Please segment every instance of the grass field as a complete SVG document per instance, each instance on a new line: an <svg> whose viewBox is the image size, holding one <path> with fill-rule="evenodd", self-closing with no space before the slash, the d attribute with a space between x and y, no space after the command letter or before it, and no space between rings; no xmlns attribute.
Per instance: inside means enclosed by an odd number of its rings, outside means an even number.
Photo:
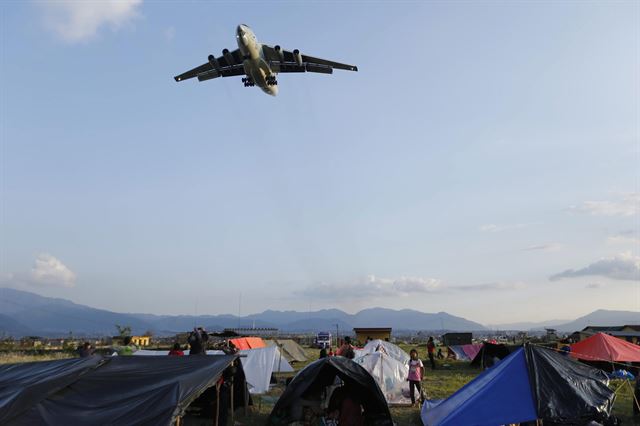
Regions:
<svg viewBox="0 0 640 426"><path fill-rule="evenodd" d="M428 397L432 399L439 399L448 397L479 374L481 370L469 367L468 362L454 362L445 362L449 366L444 368L441 361L438 368L434 371L428 369L425 375L425 386ZM248 416L236 418L236 424L241 425L263 425L277 400L284 388L284 380L296 373L280 374L278 385L267 394L260 396L254 396L254 406ZM630 387L619 380L615 380L610 383L614 390L619 388L614 406L614 414L622 420L623 424L640 425L640 419L634 419L632 415L632 392ZM391 413L396 424L404 426L421 425L419 407L391 407ZM7 363L38 361L67 358L71 355L62 353L36 356L17 353L0 354L0 364ZM294 364L294 369L298 371L309 363L317 359L319 353L317 349L306 348L309 362ZM418 349L421 360L427 358L424 345ZM407 352L414 347L406 345L399 345Z"/></svg>

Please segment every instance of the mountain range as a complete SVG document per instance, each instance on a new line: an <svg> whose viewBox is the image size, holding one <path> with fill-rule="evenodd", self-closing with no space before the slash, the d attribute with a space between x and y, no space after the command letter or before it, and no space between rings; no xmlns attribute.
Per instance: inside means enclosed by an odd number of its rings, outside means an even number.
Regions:
<svg viewBox="0 0 640 426"><path fill-rule="evenodd" d="M408 309L396 310L381 308L366 309L354 314L349 314L337 309L327 309L311 312L283 311L267 310L261 313L240 317L232 315L161 315L130 313L118 313L77 304L65 299L51 298L24 291L0 287L0 336L22 337L27 335L50 336L64 336L70 333L77 335L106 336L116 334L115 324L131 326L133 334L151 332L156 335L169 335L189 330L196 326L203 326L208 330L221 330L225 328L248 327L266 327L277 328L282 332L313 332L339 329L345 331L357 327L390 327L397 331L467 331L486 332L490 330L481 324L443 312L426 313ZM490 329L511 330L535 330L550 326L564 332L579 330L588 325L609 325L640 324L640 312L599 310L570 322L561 320L538 323L521 323L494 325Z"/></svg>

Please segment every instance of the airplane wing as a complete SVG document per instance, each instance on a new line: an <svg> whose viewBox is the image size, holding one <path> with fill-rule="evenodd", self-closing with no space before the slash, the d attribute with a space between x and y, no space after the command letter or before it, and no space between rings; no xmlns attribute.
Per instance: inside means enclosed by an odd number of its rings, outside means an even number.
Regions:
<svg viewBox="0 0 640 426"><path fill-rule="evenodd" d="M177 82L197 77L199 81L209 80L213 78L235 76L245 74L243 66L243 58L238 48L233 51L227 52L227 55L223 55L214 59L218 66L216 67L210 61L174 77Z"/></svg>
<svg viewBox="0 0 640 426"><path fill-rule="evenodd" d="M275 72L287 73L288 72L316 72L329 74L333 73L333 69L339 69L353 71L358 71L357 66L345 64L318 58L302 54L300 54L300 61L297 60L295 52L282 49L278 50L275 48L267 45L263 45L263 52L266 60L270 62L270 65Z"/></svg>

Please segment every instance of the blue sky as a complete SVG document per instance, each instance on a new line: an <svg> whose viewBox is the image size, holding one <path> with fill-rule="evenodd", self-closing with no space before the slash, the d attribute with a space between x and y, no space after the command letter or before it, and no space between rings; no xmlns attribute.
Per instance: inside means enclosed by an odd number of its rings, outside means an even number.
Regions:
<svg viewBox="0 0 640 426"><path fill-rule="evenodd" d="M303 310L336 307L352 312L374 306L448 312L484 323L573 318L599 308L640 311L640 5L636 2L340 2L318 3L133 2L8 2L1 4L0 196L0 284L118 311L164 313L239 313L245 314L270 308ZM235 47L234 30L239 22L251 26L260 41L320 57L359 65L359 73L337 71L332 75L281 75L279 96L272 98L234 78L176 83L171 77L206 61L208 54Z"/></svg>

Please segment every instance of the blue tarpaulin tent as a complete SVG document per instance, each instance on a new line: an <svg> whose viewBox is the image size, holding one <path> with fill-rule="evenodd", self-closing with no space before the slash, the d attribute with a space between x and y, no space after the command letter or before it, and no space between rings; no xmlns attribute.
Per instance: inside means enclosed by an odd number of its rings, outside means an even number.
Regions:
<svg viewBox="0 0 640 426"><path fill-rule="evenodd" d="M558 421L570 421L607 418L610 413L615 393L608 388L608 379L603 372L573 361L564 357L549 349L528 345L517 350L493 367L485 371L444 401L426 401L422 408L421 418L425 425L432 426L464 425L491 426L529 421L540 419Z"/></svg>
<svg viewBox="0 0 640 426"><path fill-rule="evenodd" d="M422 417L424 425L485 425L490 426L536 420L537 416L529 380L525 357L523 349L520 349L491 369L487 370L447 399L436 405L432 403L424 403Z"/></svg>

